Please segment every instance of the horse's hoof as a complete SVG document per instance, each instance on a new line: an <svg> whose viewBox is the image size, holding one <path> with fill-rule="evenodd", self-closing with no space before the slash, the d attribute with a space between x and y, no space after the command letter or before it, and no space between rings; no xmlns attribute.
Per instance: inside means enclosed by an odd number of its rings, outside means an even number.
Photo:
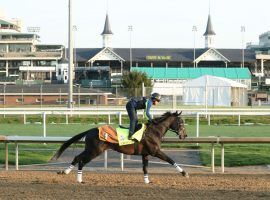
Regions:
<svg viewBox="0 0 270 200"><path fill-rule="evenodd" d="M182 173L182 177L183 175L184 177L189 178L189 174L187 172L183 171Z"/></svg>
<svg viewBox="0 0 270 200"><path fill-rule="evenodd" d="M62 175L64 175L65 174L63 170L59 171L58 170L57 174Z"/></svg>
<svg viewBox="0 0 270 200"><path fill-rule="evenodd" d="M151 182L149 181L144 181L145 184L149 184Z"/></svg>
<svg viewBox="0 0 270 200"><path fill-rule="evenodd" d="M83 181L78 181L77 179L77 183L80 184L85 184L85 182Z"/></svg>

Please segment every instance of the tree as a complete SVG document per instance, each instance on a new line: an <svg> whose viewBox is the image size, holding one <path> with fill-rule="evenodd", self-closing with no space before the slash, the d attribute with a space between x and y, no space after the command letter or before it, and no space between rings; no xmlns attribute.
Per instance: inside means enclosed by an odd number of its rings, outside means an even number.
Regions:
<svg viewBox="0 0 270 200"><path fill-rule="evenodd" d="M142 94L142 83L144 83L144 86L148 88L152 88L153 87L151 79L147 76L147 74L143 72L133 71L123 75L122 83L123 87L128 89L128 91L127 91L130 97L133 96L141 96Z"/></svg>

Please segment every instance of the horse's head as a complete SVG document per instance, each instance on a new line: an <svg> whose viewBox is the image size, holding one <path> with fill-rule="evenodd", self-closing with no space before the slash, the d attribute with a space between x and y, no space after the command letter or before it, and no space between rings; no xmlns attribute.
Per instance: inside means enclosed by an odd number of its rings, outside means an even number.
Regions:
<svg viewBox="0 0 270 200"><path fill-rule="evenodd" d="M181 116L182 110L179 114L178 112L173 113L174 119L171 124L169 128L178 135L180 139L185 139L187 136L186 131L184 125L184 121L181 117L180 114Z"/></svg>

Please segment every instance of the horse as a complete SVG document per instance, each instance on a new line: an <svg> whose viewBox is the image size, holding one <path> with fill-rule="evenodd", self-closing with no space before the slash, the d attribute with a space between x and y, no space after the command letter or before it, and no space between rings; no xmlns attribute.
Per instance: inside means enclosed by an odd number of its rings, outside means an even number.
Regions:
<svg viewBox="0 0 270 200"><path fill-rule="evenodd" d="M182 112L178 113L179 112L170 113L172 112L166 112L161 116L152 120L152 122L147 122L145 132L144 130L142 141L132 144L121 146L118 144L106 142L99 139L99 128L93 128L74 136L70 139L63 143L59 149L50 160L57 160L61 155L72 143L77 142L83 138L85 138L85 148L83 152L82 152L74 158L69 167L64 170L58 172L58 174L69 174L77 163L78 166L77 182L82 183L82 170L85 165L92 160L108 149L111 149L115 151L129 155L142 155L142 160L144 177L144 181L146 184L150 183L148 175L148 160L149 155L160 159L167 162L175 167L177 171L181 173L185 177L189 177L188 173L184 170L172 159L168 156L160 149L161 145L161 140L165 135L168 130L175 132L179 137L179 139L185 139L187 136L183 120L180 116Z"/></svg>

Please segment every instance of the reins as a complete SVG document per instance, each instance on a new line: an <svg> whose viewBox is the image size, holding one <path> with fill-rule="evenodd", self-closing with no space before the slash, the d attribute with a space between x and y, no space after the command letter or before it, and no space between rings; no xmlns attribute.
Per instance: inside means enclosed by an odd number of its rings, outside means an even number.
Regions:
<svg viewBox="0 0 270 200"><path fill-rule="evenodd" d="M179 136L180 135L179 132L179 128L181 124L180 125L180 120L178 116L177 118L177 126L178 130L175 130L170 128L166 129L169 130L175 133ZM148 126L147 127L145 130L145 131L151 126L150 125L158 125L156 124L158 123L162 123L160 122L154 122L156 123L150 122L152 123L148 125L150 126ZM164 118L163 120L165 120Z"/></svg>

